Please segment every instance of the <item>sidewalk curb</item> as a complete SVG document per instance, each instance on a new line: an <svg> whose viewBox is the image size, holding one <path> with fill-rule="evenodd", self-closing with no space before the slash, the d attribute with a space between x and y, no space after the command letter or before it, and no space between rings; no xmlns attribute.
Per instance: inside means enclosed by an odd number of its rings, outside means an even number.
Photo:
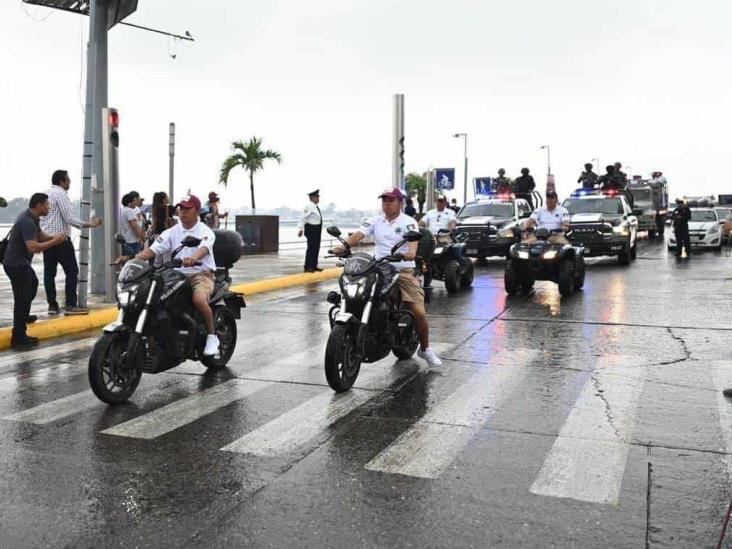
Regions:
<svg viewBox="0 0 732 549"><path fill-rule="evenodd" d="M117 319L118 308L109 306L102 309L92 310L89 315L71 316L38 322L28 326L28 335L44 339L50 339L101 327ZM338 278L341 272L342 268L329 268L317 273L303 273L233 285L231 291L251 295ZM9 349L12 331L12 327L0 328L0 350Z"/></svg>

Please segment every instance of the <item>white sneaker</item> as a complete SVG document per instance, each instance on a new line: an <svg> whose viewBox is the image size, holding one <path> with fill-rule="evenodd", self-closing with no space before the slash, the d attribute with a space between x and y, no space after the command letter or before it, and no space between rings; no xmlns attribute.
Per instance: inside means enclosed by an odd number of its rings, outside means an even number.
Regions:
<svg viewBox="0 0 732 549"><path fill-rule="evenodd" d="M216 334L210 334L207 336L205 348L203 354L206 356L212 356L216 355L219 351L220 342Z"/></svg>
<svg viewBox="0 0 732 549"><path fill-rule="evenodd" d="M428 365L436 367L438 366L442 366L442 362L438 356L433 352L431 348L423 350L421 348L417 350L417 355L428 363Z"/></svg>

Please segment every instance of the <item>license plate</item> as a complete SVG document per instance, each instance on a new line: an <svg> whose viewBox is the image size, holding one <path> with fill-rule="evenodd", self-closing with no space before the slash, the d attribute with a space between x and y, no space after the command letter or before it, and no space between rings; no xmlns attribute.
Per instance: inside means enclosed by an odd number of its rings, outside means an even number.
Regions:
<svg viewBox="0 0 732 549"><path fill-rule="evenodd" d="M471 254L476 254L476 256L478 252L477 249L469 248L467 249L466 250L466 254L470 255Z"/></svg>

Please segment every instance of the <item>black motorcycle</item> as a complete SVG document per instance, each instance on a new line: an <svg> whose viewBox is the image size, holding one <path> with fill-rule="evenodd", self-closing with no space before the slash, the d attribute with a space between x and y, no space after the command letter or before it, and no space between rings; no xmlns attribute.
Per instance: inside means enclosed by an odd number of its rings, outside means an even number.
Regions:
<svg viewBox="0 0 732 549"><path fill-rule="evenodd" d="M106 326L102 337L96 342L89 360L89 380L93 393L105 403L120 404L128 400L137 388L143 372L154 374L173 368L186 360L200 361L208 368L216 369L225 367L234 352L237 338L236 320L241 317L241 308L245 307L243 295L230 292L231 280L228 271L241 255L242 239L237 232L216 230L214 245L214 257L220 267L216 270L214 291L209 301L214 317L215 330L220 342L219 352L211 357L203 355L207 333L203 320L192 304L192 289L185 275L174 269L182 267L182 261L174 257L185 247L198 247L201 241L191 236L186 237L179 248L173 251L171 260L156 267L145 261L134 259L126 262L119 275L117 287L118 317L116 321Z"/></svg>
<svg viewBox="0 0 732 549"><path fill-rule="evenodd" d="M341 293L330 291L326 300L332 304L329 314L331 330L325 353L325 373L329 386L337 392L347 391L355 383L362 362L370 363L385 358L391 351L398 359L407 359L413 356L419 345L413 313L402 306L401 294L397 282L400 275L391 262L403 261L403 255L396 252L405 242L417 242L422 236L418 231L407 231L403 236L403 240L392 248L391 255L378 259L364 252L353 252L342 237L339 229L333 226L327 229L328 234L338 239L346 249L340 256L344 259L344 270L339 280Z"/></svg>
<svg viewBox="0 0 732 549"><path fill-rule="evenodd" d="M431 281L436 280L443 281L446 289L449 294L457 293L461 288L467 288L472 285L474 277L474 267L472 262L464 253L465 246L464 241L468 238L468 233L461 233L454 237L450 236L450 230L440 229L437 236L437 242L435 246L431 232L422 228L423 236L418 247L418 252L417 268L423 273L426 296L431 288ZM424 231L429 235L432 245L425 242Z"/></svg>
<svg viewBox="0 0 732 549"><path fill-rule="evenodd" d="M507 294L512 295L529 293L533 287L535 280L548 280L557 283L561 296L569 296L583 287L585 278L585 265L581 247L576 248L569 244L553 243L548 241L551 234L564 234L563 230L550 231L542 228L535 231L536 241L531 243L523 242L513 245L510 253L511 257L506 265L504 273L504 283Z"/></svg>

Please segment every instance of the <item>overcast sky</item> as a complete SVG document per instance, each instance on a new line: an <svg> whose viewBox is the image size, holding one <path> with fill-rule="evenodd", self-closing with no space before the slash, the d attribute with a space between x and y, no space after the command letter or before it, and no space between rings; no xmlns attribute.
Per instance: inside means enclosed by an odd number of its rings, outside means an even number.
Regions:
<svg viewBox="0 0 732 549"><path fill-rule="evenodd" d="M109 104L120 109L122 191L135 189L148 196L167 187L167 133L169 121L177 123L176 195L190 188L201 195L217 189L228 205L249 205L248 180L244 171L234 174L227 189L217 185L219 167L232 141L257 135L283 155L284 163L267 165L254 179L258 207L301 206L310 190L320 187L323 201L343 207L377 208L376 194L391 182L391 94L406 94L406 170L422 171L429 167L455 167L462 182L462 143L451 134L468 132L469 177L492 175L503 166L512 177L525 165L544 183L547 157L539 145L551 144L552 166L561 193L571 190L584 162L598 156L602 165L619 160L644 176L657 169L665 172L673 195L732 192L732 181L727 181L732 140L732 32L732 3L719 0L514 0L450 0L326 0L261 2L141 0L129 21L177 32L191 31L197 42L173 45L163 37L118 25L109 34ZM68 168L74 181L72 196L79 196L83 129L83 74L87 18L4 0L0 4L0 174L0 193L11 198L47 188L54 168Z"/></svg>

